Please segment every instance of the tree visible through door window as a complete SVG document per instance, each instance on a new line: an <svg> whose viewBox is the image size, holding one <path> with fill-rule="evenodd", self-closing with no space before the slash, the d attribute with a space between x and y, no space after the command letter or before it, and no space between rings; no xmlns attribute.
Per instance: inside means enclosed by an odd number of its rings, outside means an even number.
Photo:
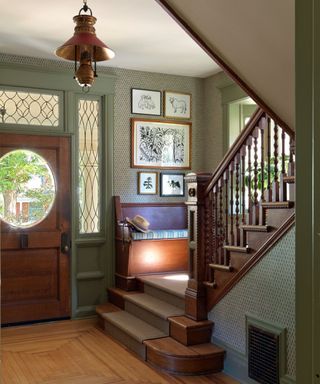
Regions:
<svg viewBox="0 0 320 384"><path fill-rule="evenodd" d="M5 154L0 159L0 218L7 223L13 226L22 227L29 227L35 225L44 219L49 213L54 202L56 189L55 182L51 169L45 160L41 156L34 152L27 150L15 150Z"/></svg>

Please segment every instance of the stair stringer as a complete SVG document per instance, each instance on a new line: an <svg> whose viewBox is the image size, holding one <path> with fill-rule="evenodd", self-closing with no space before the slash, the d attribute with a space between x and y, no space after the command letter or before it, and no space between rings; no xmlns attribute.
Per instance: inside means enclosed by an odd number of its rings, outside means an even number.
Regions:
<svg viewBox="0 0 320 384"><path fill-rule="evenodd" d="M235 272L227 272L215 271L215 275L218 277L219 274L223 274L223 284L214 288L207 288L207 309L209 313L215 305L247 274L269 251L270 249L274 247L281 238L292 228L295 223L295 213L292 213L283 223L280 227L275 230L275 231L268 239L256 252L249 256L248 261L243 263L243 264L239 270Z"/></svg>

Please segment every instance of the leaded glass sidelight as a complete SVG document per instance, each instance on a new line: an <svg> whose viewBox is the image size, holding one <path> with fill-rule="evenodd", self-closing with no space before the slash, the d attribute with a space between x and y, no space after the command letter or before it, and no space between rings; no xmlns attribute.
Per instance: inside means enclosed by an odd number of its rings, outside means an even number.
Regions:
<svg viewBox="0 0 320 384"><path fill-rule="evenodd" d="M52 93L42 93L0 88L0 123L24 125L43 126L55 127L59 126L59 95Z"/></svg>
<svg viewBox="0 0 320 384"><path fill-rule="evenodd" d="M78 103L79 123L79 233L84 234L96 233L100 232L100 188L99 190L100 181L99 141L100 107L99 100L80 99Z"/></svg>

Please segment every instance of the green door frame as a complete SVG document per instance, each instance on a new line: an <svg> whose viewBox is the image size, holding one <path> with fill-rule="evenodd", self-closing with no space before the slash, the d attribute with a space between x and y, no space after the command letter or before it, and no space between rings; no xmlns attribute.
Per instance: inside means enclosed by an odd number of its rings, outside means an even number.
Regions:
<svg viewBox="0 0 320 384"><path fill-rule="evenodd" d="M63 100L59 108L62 113L62 120L57 128L49 128L33 126L25 126L9 124L0 124L0 132L67 136L71 137L72 152L71 156L72 162L72 230L71 287L72 317L80 317L90 315L94 313L96 305L105 301L106 297L106 287L113 284L113 222L112 209L113 181L113 151L114 93L116 77L112 75L99 74L99 77L87 97L100 97L102 109L101 122L101 136L103 144L103 150L101 158L102 202L101 217L103 230L96 236L86 235L79 236L76 230L78 223L76 204L78 199L76 182L77 166L76 144L77 134L77 103L78 97L87 98L73 79L72 69L61 68L61 62L53 63L45 68L31 65L20 65L9 63L0 64L0 86L23 88L31 91L36 89L59 92Z"/></svg>

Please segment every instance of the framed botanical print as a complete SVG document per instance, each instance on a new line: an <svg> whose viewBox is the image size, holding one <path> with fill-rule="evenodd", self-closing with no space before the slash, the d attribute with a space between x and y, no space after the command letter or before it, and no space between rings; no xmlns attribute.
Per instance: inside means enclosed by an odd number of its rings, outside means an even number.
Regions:
<svg viewBox="0 0 320 384"><path fill-rule="evenodd" d="M157 194L158 190L158 173L156 172L138 172L138 194Z"/></svg>
<svg viewBox="0 0 320 384"><path fill-rule="evenodd" d="M131 119L132 139L132 147L131 166L138 168L184 169L191 169L191 122L162 121L143 119Z"/></svg>

